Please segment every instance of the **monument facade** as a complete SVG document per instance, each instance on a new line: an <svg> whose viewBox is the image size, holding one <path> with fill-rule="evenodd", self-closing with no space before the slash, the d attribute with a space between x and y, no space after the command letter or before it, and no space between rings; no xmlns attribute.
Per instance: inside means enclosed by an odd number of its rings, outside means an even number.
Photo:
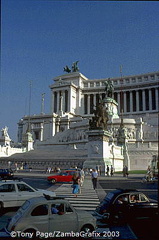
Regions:
<svg viewBox="0 0 159 240"><path fill-rule="evenodd" d="M107 130L111 135L108 145L109 149L111 162L115 161L114 157L120 156L119 134L119 130L121 123L121 116L126 132L127 150L129 154L129 160L130 164L129 169L146 169L153 156L158 153L158 139L157 135L158 127L158 110L159 90L158 86L159 76L159 72L148 73L131 76L127 76L116 78L94 79L89 79L80 72L76 61L71 68L67 66L64 69L66 73L60 76L54 78L54 82L49 86L51 91L51 112L46 114L42 114L30 116L25 116L18 122L18 141L22 143L22 136L26 133L28 121L30 117L31 131L34 141L34 149L38 152L46 143L49 149L54 145L55 152L58 152L58 148L60 144L72 150L78 157L74 157L74 161L79 161L84 162L88 155L88 139L91 137L88 135L89 125L89 121L93 125L96 120L97 110L95 106L100 107L100 101L103 100L105 101L104 105L107 110L110 119L104 118L103 126L107 121ZM106 96L106 82L110 81L114 91L109 91ZM69 152L66 151L67 158L66 161L69 161ZM83 147L83 157L80 151Z"/></svg>

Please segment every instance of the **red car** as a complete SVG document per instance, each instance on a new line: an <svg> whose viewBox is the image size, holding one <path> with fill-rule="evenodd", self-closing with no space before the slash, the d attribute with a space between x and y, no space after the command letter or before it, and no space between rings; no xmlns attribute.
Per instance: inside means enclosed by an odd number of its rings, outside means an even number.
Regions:
<svg viewBox="0 0 159 240"><path fill-rule="evenodd" d="M67 170L63 171L59 173L56 175L48 176L47 179L48 181L54 184L57 182L72 182L72 177L75 172L77 172L77 170Z"/></svg>

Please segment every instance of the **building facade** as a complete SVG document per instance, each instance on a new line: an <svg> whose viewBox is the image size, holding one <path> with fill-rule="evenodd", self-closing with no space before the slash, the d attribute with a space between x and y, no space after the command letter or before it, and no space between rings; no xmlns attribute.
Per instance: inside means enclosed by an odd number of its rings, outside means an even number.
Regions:
<svg viewBox="0 0 159 240"><path fill-rule="evenodd" d="M115 118L109 121L109 131L112 131L113 139L116 145L117 139L117 132L120 126L121 116L127 130L128 146L129 156L130 154L131 169L145 169L153 155L157 154L158 148L158 114L159 92L159 72L152 72L154 73L149 73L109 79L113 82L114 90L113 97L117 103L118 113L114 113ZM56 135L67 132L75 123L80 126L81 119L87 119L87 129L89 128L88 124L89 120L93 115L93 110L98 104L100 100L105 98L105 82L109 78L99 79L89 79L79 72L73 72L56 77L53 84L49 86L51 91L51 106L49 114L42 114L30 116L26 116L21 119L18 124L18 141L23 143L23 137L27 130L28 124L30 120L31 130L36 148L52 138L55 145ZM77 127L75 135L78 135L78 138L87 142L86 129L79 131ZM65 137L61 137L59 141L65 142ZM72 137L67 136L67 140ZM76 141L75 137L71 139Z"/></svg>
<svg viewBox="0 0 159 240"><path fill-rule="evenodd" d="M31 124L34 140L44 141L54 135L59 131L64 130L69 128L68 121L63 124L64 128L60 129L58 117L66 117L70 118L76 116L81 116L87 118L93 117L93 108L99 103L99 99L103 99L105 96L105 81L108 79L98 79L92 80L87 78L82 74L77 72L67 74L54 78L54 83L50 85L51 93L51 114L43 114L31 116ZM118 113L121 117L121 111L124 118L142 118L144 122L153 127L157 128L158 124L158 115L159 93L159 72L143 74L132 76L128 76L121 78L111 78L114 86L114 98L118 104ZM28 120L28 116L26 116L20 120L18 124L18 141L22 143L22 135L26 132Z"/></svg>

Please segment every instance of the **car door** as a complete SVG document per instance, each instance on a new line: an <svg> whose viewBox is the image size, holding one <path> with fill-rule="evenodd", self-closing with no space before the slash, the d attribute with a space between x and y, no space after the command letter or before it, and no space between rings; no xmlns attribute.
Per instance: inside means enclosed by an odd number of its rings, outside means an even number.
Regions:
<svg viewBox="0 0 159 240"><path fill-rule="evenodd" d="M73 232L78 231L78 220L77 215L74 209L67 203L55 202L57 203L52 204L51 207L52 211L50 211L50 212L49 231L51 232L55 231L66 232L75 231ZM64 210L62 214L60 214L54 209L59 209L59 205L60 207L62 203L63 207L63 211Z"/></svg>
<svg viewBox="0 0 159 240"><path fill-rule="evenodd" d="M43 233L47 233L46 234L48 233L49 225L49 208L48 204L40 204L38 205L32 209L30 213L27 217L29 219L27 219L29 224L31 228L35 229L39 229L37 230Z"/></svg>
<svg viewBox="0 0 159 240"><path fill-rule="evenodd" d="M35 190L26 184L24 183L17 183L18 199L18 206L21 206L27 199L38 196L38 195Z"/></svg>
<svg viewBox="0 0 159 240"><path fill-rule="evenodd" d="M128 195L126 194L122 194L118 196L115 200L111 208L112 208L113 213L118 215L119 214L120 214L125 217L127 215L128 207Z"/></svg>
<svg viewBox="0 0 159 240"><path fill-rule="evenodd" d="M145 195L144 194L142 195L138 193L136 194L130 194L130 200L129 209L129 213L131 217L132 221L136 219L142 218L147 216L148 210L149 202ZM146 206L147 204L147 208Z"/></svg>
<svg viewBox="0 0 159 240"><path fill-rule="evenodd" d="M134 215L135 213L135 217L139 219L144 219L152 217L155 213L156 210L153 204L151 204L148 198L142 193L141 192L138 196L138 198L134 204L133 203L133 207L132 211Z"/></svg>
<svg viewBox="0 0 159 240"><path fill-rule="evenodd" d="M3 183L5 184L1 184L0 187L0 201L2 201L4 205L4 207L14 207L18 206L17 202L18 194L16 190L15 184L13 183Z"/></svg>

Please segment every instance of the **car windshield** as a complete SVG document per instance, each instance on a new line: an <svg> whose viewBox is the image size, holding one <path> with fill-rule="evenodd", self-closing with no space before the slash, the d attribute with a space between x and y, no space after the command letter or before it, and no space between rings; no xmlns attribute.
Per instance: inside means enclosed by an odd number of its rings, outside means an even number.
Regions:
<svg viewBox="0 0 159 240"><path fill-rule="evenodd" d="M66 172L62 172L58 174L61 176L67 176L69 174Z"/></svg>

